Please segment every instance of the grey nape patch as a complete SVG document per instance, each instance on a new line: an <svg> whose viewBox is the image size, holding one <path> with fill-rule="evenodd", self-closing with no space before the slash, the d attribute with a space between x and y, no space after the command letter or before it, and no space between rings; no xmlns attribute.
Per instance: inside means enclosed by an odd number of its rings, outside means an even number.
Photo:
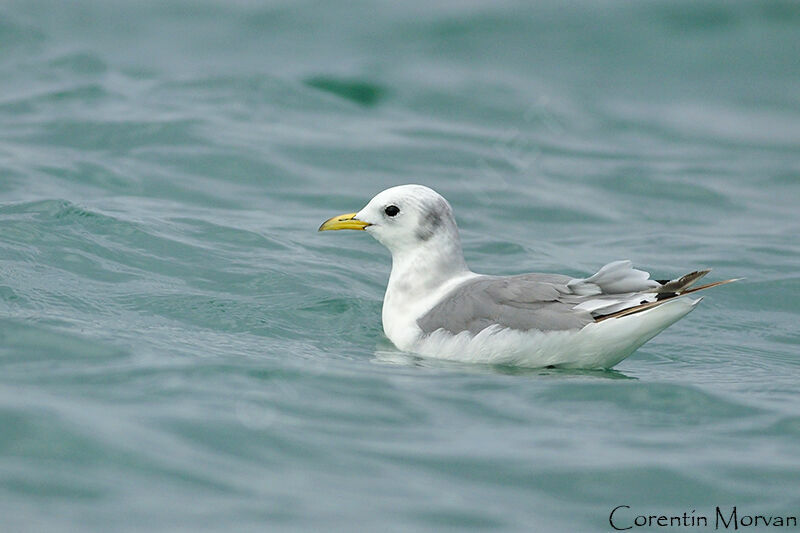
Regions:
<svg viewBox="0 0 800 533"><path fill-rule="evenodd" d="M440 210L435 208L430 210L424 220L421 221L420 225L417 229L415 234L418 239L422 241L426 241L432 237L436 231L443 223L442 214Z"/></svg>

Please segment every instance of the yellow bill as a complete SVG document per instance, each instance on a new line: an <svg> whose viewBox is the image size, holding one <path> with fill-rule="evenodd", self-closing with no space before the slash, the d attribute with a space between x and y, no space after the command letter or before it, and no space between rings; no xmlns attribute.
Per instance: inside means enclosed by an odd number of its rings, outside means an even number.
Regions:
<svg viewBox="0 0 800 533"><path fill-rule="evenodd" d="M357 213L349 213L332 217L326 221L320 226L318 231L341 230L347 229L354 230L363 230L371 224L354 218Z"/></svg>

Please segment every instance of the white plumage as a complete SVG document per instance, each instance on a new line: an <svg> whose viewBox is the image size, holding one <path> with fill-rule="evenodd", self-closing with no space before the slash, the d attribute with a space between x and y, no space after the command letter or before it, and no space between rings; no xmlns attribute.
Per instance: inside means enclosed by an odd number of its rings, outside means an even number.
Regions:
<svg viewBox="0 0 800 533"><path fill-rule="evenodd" d="M364 229L387 247L392 255L392 268L384 300L382 316L384 332L399 349L427 356L460 361L533 367L611 368L647 341L690 312L699 301L679 297L692 292L731 281L718 282L694 289L688 288L709 270L696 271L669 282L651 280L648 273L633 268L630 260L608 263L592 276L582 279L552 274L526 274L515 276L485 276L472 272L465 262L452 209L445 199L429 188L418 185L404 185L385 190L374 197L361 211L331 218L319 230Z"/></svg>
<svg viewBox="0 0 800 533"><path fill-rule="evenodd" d="M464 331L454 335L443 330L438 330L426 336L419 337L407 350L427 356L463 362L506 365L535 368L552 366L566 368L593 369L606 369L611 368L626 358L638 348L669 326L690 312L701 299L678 299L639 313L600 322L591 323L578 330L540 331L535 330L523 331L491 326L474 335Z"/></svg>

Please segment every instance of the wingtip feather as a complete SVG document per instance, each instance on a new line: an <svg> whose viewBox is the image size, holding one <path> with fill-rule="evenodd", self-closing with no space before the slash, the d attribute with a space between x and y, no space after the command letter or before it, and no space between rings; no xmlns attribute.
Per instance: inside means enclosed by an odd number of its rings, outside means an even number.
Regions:
<svg viewBox="0 0 800 533"><path fill-rule="evenodd" d="M640 312L666 303L694 292L738 281L743 278L735 278L711 283L694 288L686 290L680 293L665 299L646 303L629 308L610 314L596 317L594 321L599 322L612 318L617 318ZM694 306L704 298L700 297L691 303Z"/></svg>

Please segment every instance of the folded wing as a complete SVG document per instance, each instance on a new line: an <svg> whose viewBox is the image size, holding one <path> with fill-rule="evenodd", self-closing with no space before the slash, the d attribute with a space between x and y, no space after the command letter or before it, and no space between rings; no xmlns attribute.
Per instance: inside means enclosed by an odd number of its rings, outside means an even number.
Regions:
<svg viewBox="0 0 800 533"><path fill-rule="evenodd" d="M550 331L580 329L590 323L645 310L688 293L732 281L718 282L694 289L688 288L710 271L706 270L695 271L674 280L651 280L647 272L634 269L630 261L617 261L606 265L591 277L580 279L550 274L527 274L507 277L481 276L469 280L457 287L425 314L416 321L425 335L441 328L454 334L465 331L475 334L490 326L496 325L506 328L525 331L531 330Z"/></svg>

